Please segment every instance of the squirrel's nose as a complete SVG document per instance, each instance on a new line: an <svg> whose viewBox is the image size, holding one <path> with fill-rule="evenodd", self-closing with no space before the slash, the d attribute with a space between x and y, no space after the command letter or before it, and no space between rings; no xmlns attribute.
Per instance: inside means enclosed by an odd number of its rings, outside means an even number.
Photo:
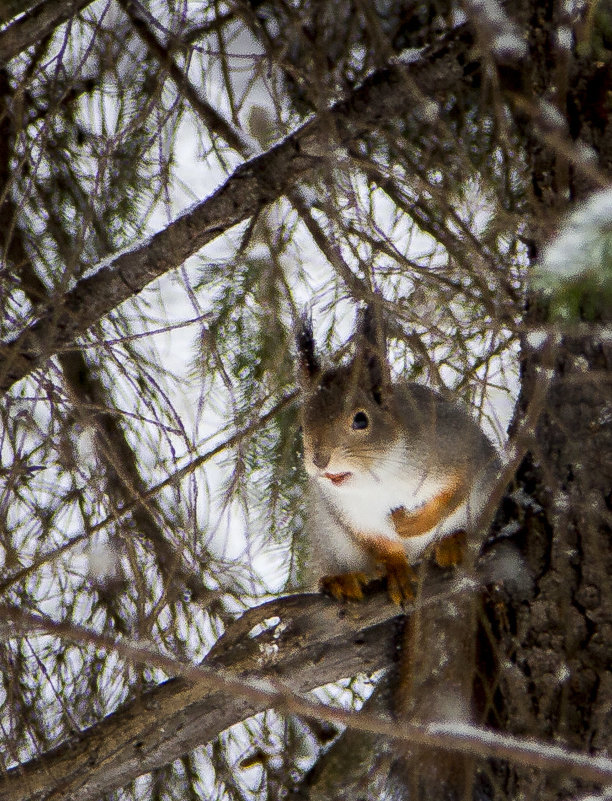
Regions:
<svg viewBox="0 0 612 801"><path fill-rule="evenodd" d="M330 451L325 449L315 449L312 458L314 465L320 469L324 469L329 464L330 458Z"/></svg>

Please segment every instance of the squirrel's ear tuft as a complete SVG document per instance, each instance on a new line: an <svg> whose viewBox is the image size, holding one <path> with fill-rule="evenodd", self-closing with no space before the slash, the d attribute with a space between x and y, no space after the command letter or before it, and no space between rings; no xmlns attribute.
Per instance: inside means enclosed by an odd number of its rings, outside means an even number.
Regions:
<svg viewBox="0 0 612 801"><path fill-rule="evenodd" d="M385 334L381 308L379 302L369 302L359 313L357 328L358 332L368 344L374 347L385 349Z"/></svg>
<svg viewBox="0 0 612 801"><path fill-rule="evenodd" d="M380 298L376 299L359 312L356 329L357 341L355 359L360 362L368 380L369 389L377 403L383 404L391 388L391 376L387 356L385 331Z"/></svg>
<svg viewBox="0 0 612 801"><path fill-rule="evenodd" d="M320 373L321 369L320 363L315 353L315 344L312 325L312 319L309 312L305 311L302 315L296 333L296 342L298 354L298 376L300 383L304 386L308 385L313 378Z"/></svg>

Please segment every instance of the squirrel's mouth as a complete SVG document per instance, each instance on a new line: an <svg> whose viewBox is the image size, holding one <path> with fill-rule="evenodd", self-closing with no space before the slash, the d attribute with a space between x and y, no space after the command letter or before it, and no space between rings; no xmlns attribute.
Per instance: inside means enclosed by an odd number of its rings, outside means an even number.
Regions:
<svg viewBox="0 0 612 801"><path fill-rule="evenodd" d="M330 480L333 485L339 485L343 483L347 480L352 476L351 472L334 473L324 472L324 477Z"/></svg>

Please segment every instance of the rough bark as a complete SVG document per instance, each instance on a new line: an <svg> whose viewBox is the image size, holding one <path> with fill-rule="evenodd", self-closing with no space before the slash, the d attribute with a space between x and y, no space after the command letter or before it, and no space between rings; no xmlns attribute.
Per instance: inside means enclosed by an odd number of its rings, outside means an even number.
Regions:
<svg viewBox="0 0 612 801"><path fill-rule="evenodd" d="M502 667L497 680L497 726L521 735L543 737L597 754L609 753L612 746L612 494L612 427L610 413L612 401L612 345L594 324L575 322L576 333L559 336L551 364L542 364L542 353L522 343L522 390L515 418L520 421L526 398L547 369L552 376L546 406L533 435L531 453L516 474L516 492L503 504L498 525L521 523L513 537L523 555L534 590L532 599L519 603L505 598L490 606L489 615ZM555 102L566 120L570 136L594 146L602 169L609 169L612 138L609 110L610 64L555 52L555 26L563 21L556 3L535 4L530 27L532 59L527 67L533 86L557 87ZM552 224L559 225L559 212L597 187L597 182L570 167L559 153L538 143L535 136L525 135L525 148L532 178L532 221L546 221L532 224L531 256L535 259ZM504 797L525 797L553 801L585 795L596 787L564 774L545 775L512 766L496 765ZM526 327L549 324L546 303L532 293L525 319ZM612 310L595 304L588 310L597 323L611 323Z"/></svg>
<svg viewBox="0 0 612 801"><path fill-rule="evenodd" d="M320 595L298 595L276 600L249 611L226 631L199 669L151 651L64 623L58 623L6 606L0 606L0 619L15 630L40 630L85 644L116 651L130 661L150 664L180 674L123 706L108 717L34 760L10 770L0 781L0 801L92 801L142 775L168 763L215 737L224 729L271 705L287 712L349 725L355 721L354 714L323 707L298 695L311 688L355 674L389 668L396 661L396 608L378 586L371 586L367 603L343 605ZM436 726L432 728L372 716L359 718L361 729L379 738L399 738L431 750L440 749L507 759L544 771L603 782L612 781L612 759L593 761L579 753L514 738L497 738L484 730ZM466 588L447 574L425 589L420 603L428 604Z"/></svg>
<svg viewBox="0 0 612 801"><path fill-rule="evenodd" d="M174 678L136 699L91 728L74 736L54 750L0 777L0 800L5 801L40 801L51 798L78 801L99 798L101 794L123 786L140 775L171 762L176 758L209 741L225 729L266 707L260 700L212 689L207 681ZM230 628L209 654L203 665L231 670L233 675L260 679L270 677L282 682L293 692L303 692L325 683L361 672L373 672L388 666L394 658L393 635L397 608L389 604L385 593L379 593L366 604L342 607L324 596L295 596L271 602L246 614ZM281 620L255 637L248 635L255 625L276 616Z"/></svg>
<svg viewBox="0 0 612 801"><path fill-rule="evenodd" d="M499 712L503 728L516 734L542 737L600 754L609 752L612 745L612 526L612 427L610 420L612 346L594 335L563 337L555 361L556 378L551 387L547 406L537 428L533 453L520 468L516 481L522 504L508 498L503 519L522 522L515 536L535 586L533 600L518 604L509 600L490 609L501 661ZM514 767L506 773L503 783L508 797L536 797L540 799L570 799L595 788L565 775L547 776ZM523 379L526 385L538 380L537 357L530 356Z"/></svg>

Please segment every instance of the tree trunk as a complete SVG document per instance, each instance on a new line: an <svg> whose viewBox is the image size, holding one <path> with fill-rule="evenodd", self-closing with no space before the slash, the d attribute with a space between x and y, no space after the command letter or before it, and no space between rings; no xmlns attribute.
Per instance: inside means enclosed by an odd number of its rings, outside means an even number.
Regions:
<svg viewBox="0 0 612 801"><path fill-rule="evenodd" d="M500 523L519 520L522 526L515 537L534 588L529 600L521 602L506 597L504 604L491 605L490 620L498 638L499 662L506 665L500 674L499 683L503 727L512 733L549 739L596 754L608 751L612 742L612 555L610 544L612 532L612 395L610 382L612 343L594 334L562 337L554 359L555 374L545 409L536 428L532 455L525 459L516 477L517 491L506 502ZM503 776L503 798L570 799L586 788L583 783L560 774L552 775L514 767ZM540 379L537 354L528 354L523 377L523 397L528 396L532 385Z"/></svg>

